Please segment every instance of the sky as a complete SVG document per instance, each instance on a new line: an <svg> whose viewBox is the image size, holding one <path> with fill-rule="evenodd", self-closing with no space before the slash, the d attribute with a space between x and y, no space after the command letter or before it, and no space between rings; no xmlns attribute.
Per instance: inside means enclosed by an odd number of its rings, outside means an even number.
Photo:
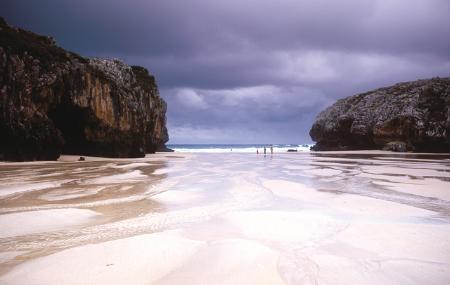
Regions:
<svg viewBox="0 0 450 285"><path fill-rule="evenodd" d="M0 13L10 24L42 34L53 36L61 47L86 56L119 58L130 64L145 66L156 77L161 95L168 104L168 129L171 143L311 143L308 132L317 114L337 99L400 82L425 78L450 76L450 0L201 0L38 0L1 0Z"/></svg>

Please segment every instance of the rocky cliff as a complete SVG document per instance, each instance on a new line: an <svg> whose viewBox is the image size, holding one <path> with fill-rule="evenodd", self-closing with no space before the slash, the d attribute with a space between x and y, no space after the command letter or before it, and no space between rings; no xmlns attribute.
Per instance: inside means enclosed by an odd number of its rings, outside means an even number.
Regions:
<svg viewBox="0 0 450 285"><path fill-rule="evenodd" d="M86 58L59 48L51 38L8 26L4 20L0 20L0 160L50 160L57 159L61 153L113 157L141 157L163 147L168 138L166 126L166 104L159 95L155 79L144 67L129 66L118 60Z"/></svg>
<svg viewBox="0 0 450 285"><path fill-rule="evenodd" d="M434 78L427 80L421 80L396 84L396 85L341 99L318 115L310 131L310 136L316 143L314 150L379 149L385 149L397 151L450 152L450 78Z"/></svg>

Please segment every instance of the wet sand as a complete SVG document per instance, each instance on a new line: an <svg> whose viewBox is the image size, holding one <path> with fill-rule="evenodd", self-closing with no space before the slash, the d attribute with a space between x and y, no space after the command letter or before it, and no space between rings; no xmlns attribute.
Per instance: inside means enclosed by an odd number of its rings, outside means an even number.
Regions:
<svg viewBox="0 0 450 285"><path fill-rule="evenodd" d="M239 153L207 154L155 154L142 159L109 159L88 157L86 162L78 162L76 156L65 156L56 162L0 163L0 284L401 284L448 284L450 277L450 155L418 154L400 154L375 151L361 152L293 153L262 155Z"/></svg>

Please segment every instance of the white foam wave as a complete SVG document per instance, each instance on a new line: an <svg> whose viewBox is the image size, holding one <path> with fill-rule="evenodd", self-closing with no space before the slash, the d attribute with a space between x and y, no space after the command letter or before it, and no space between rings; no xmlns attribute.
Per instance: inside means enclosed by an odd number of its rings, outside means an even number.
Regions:
<svg viewBox="0 0 450 285"><path fill-rule="evenodd" d="M253 146L249 147L245 147L233 148L230 146L228 147L218 147L210 148L212 147L199 148L175 147L171 148L176 152L191 153L227 153L231 152L242 153L256 153L257 150L259 150L259 153L263 153L263 147L255 147ZM291 146L274 146L273 149L274 153L285 153L294 150L298 152L309 152L312 145L293 145ZM270 146L266 146L267 153L270 153Z"/></svg>

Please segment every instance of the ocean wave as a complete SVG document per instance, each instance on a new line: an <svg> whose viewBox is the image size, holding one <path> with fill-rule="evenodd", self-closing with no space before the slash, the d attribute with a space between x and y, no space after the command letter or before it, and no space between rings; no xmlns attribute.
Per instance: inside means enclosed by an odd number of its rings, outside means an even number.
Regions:
<svg viewBox="0 0 450 285"><path fill-rule="evenodd" d="M227 152L248 153L256 153L259 149L259 153L263 153L264 146L266 147L267 153L270 153L270 145L171 145L167 146L177 152L202 153L223 153ZM273 145L273 149L274 153L279 153L291 151L304 152L309 152L310 148L313 144L288 144L280 145L282 144Z"/></svg>

